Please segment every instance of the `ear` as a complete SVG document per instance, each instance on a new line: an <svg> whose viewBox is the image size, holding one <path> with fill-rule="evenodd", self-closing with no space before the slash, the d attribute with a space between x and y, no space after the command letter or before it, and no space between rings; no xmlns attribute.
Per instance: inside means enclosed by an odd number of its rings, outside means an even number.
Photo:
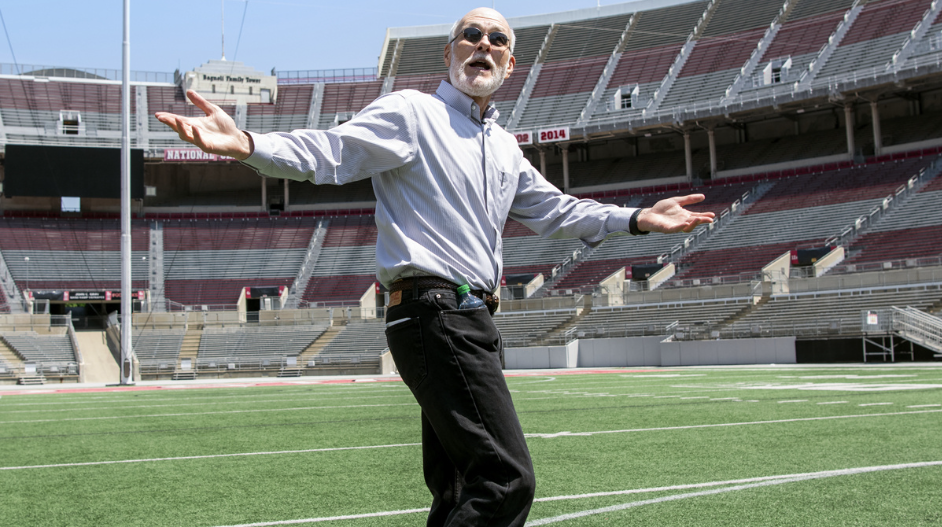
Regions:
<svg viewBox="0 0 942 527"><path fill-rule="evenodd" d="M509 78L514 69L515 63L515 57L511 55L510 59L509 57L508 65L505 76L505 79Z"/></svg>
<svg viewBox="0 0 942 527"><path fill-rule="evenodd" d="M452 47L451 42L445 45L443 57L446 68L450 68L451 56L452 51Z"/></svg>

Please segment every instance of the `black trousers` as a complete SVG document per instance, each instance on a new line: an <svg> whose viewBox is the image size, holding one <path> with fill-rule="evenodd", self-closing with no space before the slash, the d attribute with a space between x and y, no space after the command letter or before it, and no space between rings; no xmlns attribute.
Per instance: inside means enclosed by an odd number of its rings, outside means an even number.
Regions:
<svg viewBox="0 0 942 527"><path fill-rule="evenodd" d="M387 308L387 341L400 374L421 407L424 477L433 498L427 526L523 526L533 500L535 480L529 453L501 368L502 340L487 308L458 311L454 290L433 289L425 291L403 291L400 304Z"/></svg>

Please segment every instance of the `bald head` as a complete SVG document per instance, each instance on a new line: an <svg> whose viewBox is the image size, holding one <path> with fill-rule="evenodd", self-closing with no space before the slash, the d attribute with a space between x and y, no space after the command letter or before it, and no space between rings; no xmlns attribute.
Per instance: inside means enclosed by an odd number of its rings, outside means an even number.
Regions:
<svg viewBox="0 0 942 527"><path fill-rule="evenodd" d="M484 27L496 25L500 27L506 31L510 39L509 49L512 55L515 43L515 34L507 21L502 14L492 8L481 7L472 10L466 14L453 25L450 32L449 40L454 40L462 29L469 26Z"/></svg>

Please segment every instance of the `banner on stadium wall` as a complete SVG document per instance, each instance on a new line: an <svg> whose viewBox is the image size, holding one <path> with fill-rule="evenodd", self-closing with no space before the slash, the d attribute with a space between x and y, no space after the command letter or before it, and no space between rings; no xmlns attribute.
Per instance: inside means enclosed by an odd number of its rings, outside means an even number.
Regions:
<svg viewBox="0 0 942 527"><path fill-rule="evenodd" d="M80 291L72 290L39 290L32 293L31 297L35 299L43 299L68 302L95 301L108 301L119 300L121 297L121 291L99 290L84 290ZM146 294L144 290L132 291L132 297L140 300L144 300Z"/></svg>
<svg viewBox="0 0 942 527"><path fill-rule="evenodd" d="M163 160L170 162L209 162L236 161L235 158L214 154L204 152L198 148L166 148L164 152Z"/></svg>
<svg viewBox="0 0 942 527"><path fill-rule="evenodd" d="M566 141L570 139L570 131L568 126L564 127L539 130L537 135L539 143L548 143L553 142Z"/></svg>
<svg viewBox="0 0 942 527"><path fill-rule="evenodd" d="M531 132L517 132L514 134L519 146L520 145L528 145L533 144L533 137Z"/></svg>

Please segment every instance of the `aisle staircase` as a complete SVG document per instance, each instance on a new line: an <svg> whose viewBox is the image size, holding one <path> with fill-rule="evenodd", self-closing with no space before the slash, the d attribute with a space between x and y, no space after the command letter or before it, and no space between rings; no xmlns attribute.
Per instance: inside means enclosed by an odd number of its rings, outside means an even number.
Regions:
<svg viewBox="0 0 942 527"><path fill-rule="evenodd" d="M942 319L911 307L902 308L892 307L892 329L898 335L910 341L933 351L936 358L942 358Z"/></svg>
<svg viewBox="0 0 942 527"><path fill-rule="evenodd" d="M189 327L186 332L182 341L177 366L172 377L173 380L191 380L195 379L197 374L196 369L198 353L202 335L201 329ZM190 369L184 369L182 366L185 360L190 361Z"/></svg>

